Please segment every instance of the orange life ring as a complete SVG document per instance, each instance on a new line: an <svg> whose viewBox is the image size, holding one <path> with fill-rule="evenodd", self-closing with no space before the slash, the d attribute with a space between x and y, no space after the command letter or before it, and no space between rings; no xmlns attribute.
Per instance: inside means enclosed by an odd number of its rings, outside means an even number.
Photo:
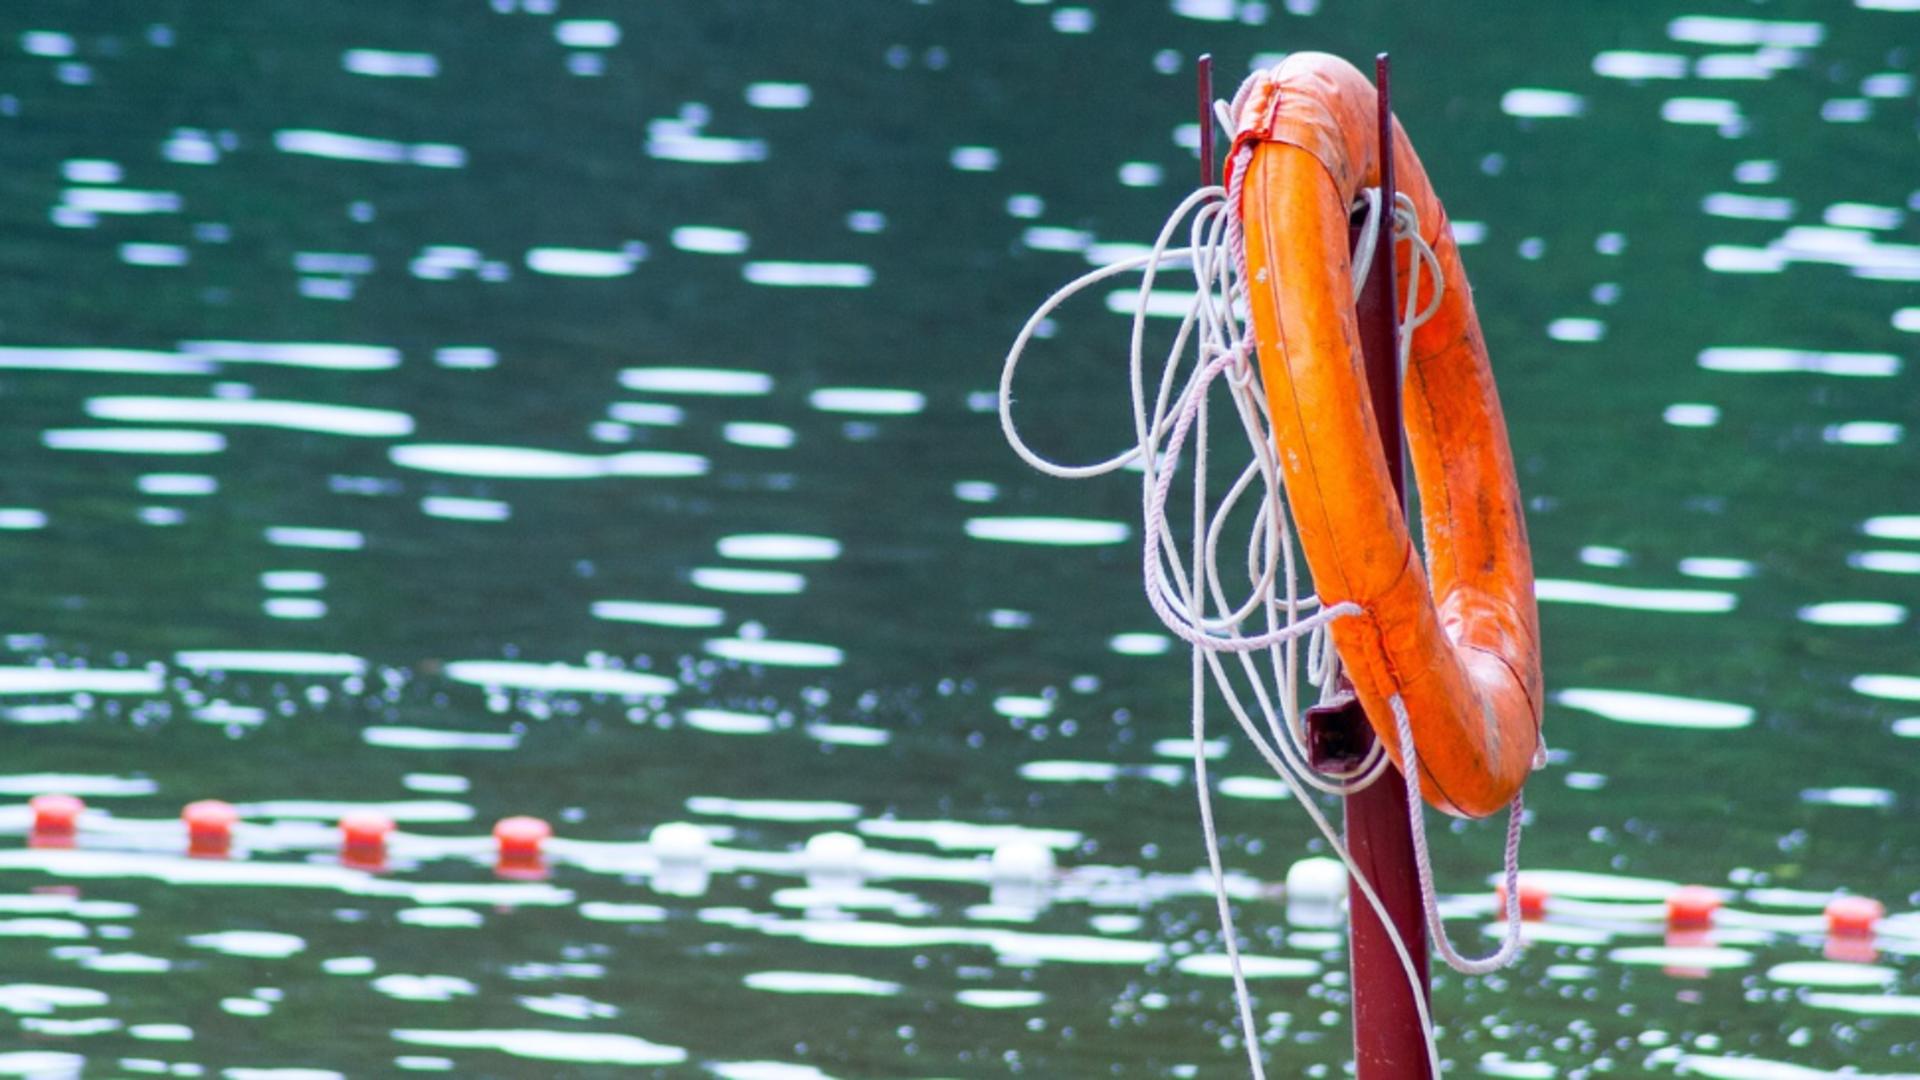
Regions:
<svg viewBox="0 0 1920 1080"><path fill-rule="evenodd" d="M1239 133L1227 168L1244 161L1242 200L1251 318L1286 490L1317 593L1326 604L1355 601L1365 613L1336 620L1330 631L1372 727L1400 762L1391 698L1398 693L1409 715L1427 801L1457 815L1484 817L1507 805L1525 782L1539 747L1542 695L1537 608L1523 510L1502 414L1482 335L1448 220L1405 133L1393 124L1394 168L1398 188L1415 203L1423 236L1438 257L1445 289L1439 311L1413 333L1404 387L1405 426L1421 503L1427 565L1421 566L1381 451L1363 368L1350 274L1349 209L1362 188L1378 184L1376 89L1354 66L1326 54L1296 53L1248 92L1235 119ZM1398 252L1402 306L1410 252Z"/></svg>

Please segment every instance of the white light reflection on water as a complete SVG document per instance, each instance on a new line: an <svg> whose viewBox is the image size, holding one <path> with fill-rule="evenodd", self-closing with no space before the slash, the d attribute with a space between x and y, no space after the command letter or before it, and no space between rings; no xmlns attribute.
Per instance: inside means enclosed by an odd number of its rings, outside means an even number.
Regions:
<svg viewBox="0 0 1920 1080"><path fill-rule="evenodd" d="M690 570L689 579L695 587L721 592L761 595L797 595L805 590L807 581L804 575L786 571L761 570L721 567L697 567Z"/></svg>
<svg viewBox="0 0 1920 1080"><path fill-rule="evenodd" d="M1907 621L1907 609L1901 605L1877 601L1833 601L1801 607L1796 616L1802 621L1818 625L1872 627L1895 626Z"/></svg>
<svg viewBox="0 0 1920 1080"><path fill-rule="evenodd" d="M967 536L981 540L1054 546L1104 545L1124 542L1130 535L1130 528L1123 522L1057 517L980 517L968 519L964 527Z"/></svg>
<svg viewBox="0 0 1920 1080"><path fill-rule="evenodd" d="M215 477L202 474L180 473L154 473L142 475L137 481L137 487L143 494L178 497L193 497L211 495L218 491L219 485Z"/></svg>
<svg viewBox="0 0 1920 1080"><path fill-rule="evenodd" d="M1772 46L1784 48L1810 48L1820 45L1825 39L1825 26L1816 22L1769 20L1749 18L1690 15L1673 19L1667 26L1668 36L1676 41L1712 45L1735 46Z"/></svg>
<svg viewBox="0 0 1920 1080"><path fill-rule="evenodd" d="M613 250L596 250L560 247L538 247L529 249L525 255L525 263L530 270L545 275L582 278L606 278L623 277L631 273L645 256L644 244L629 249Z"/></svg>
<svg viewBox="0 0 1920 1080"><path fill-rule="evenodd" d="M254 342L230 340L196 340L179 342L179 350L188 356L221 363L255 363L324 370L355 371L389 370L401 366L401 354L392 347L358 344L303 342Z"/></svg>
<svg viewBox="0 0 1920 1080"><path fill-rule="evenodd" d="M806 108L812 102L812 91L806 84L783 82L759 82L748 84L744 91L744 97L748 105L757 108L775 110L793 110Z"/></svg>
<svg viewBox="0 0 1920 1080"><path fill-rule="evenodd" d="M156 670L127 670L38 667L0 667L0 695L15 694L157 694L163 689L162 675Z"/></svg>
<svg viewBox="0 0 1920 1080"><path fill-rule="evenodd" d="M439 74L439 65L436 57L427 53L399 52L367 48L355 48L342 53L342 67L349 73L372 77L399 78L432 78Z"/></svg>
<svg viewBox="0 0 1920 1080"><path fill-rule="evenodd" d="M422 907L399 910L393 917L398 924L439 929L477 929L485 926L485 917L480 912L461 907Z"/></svg>
<svg viewBox="0 0 1920 1080"><path fill-rule="evenodd" d="M749 974L743 981L747 987L767 992L787 994L823 994L869 996L895 996L901 992L900 984L848 974L794 971L767 971Z"/></svg>
<svg viewBox="0 0 1920 1080"><path fill-rule="evenodd" d="M1660 114L1662 119L1673 124L1711 126L1721 128L1723 134L1738 132L1743 121L1738 103L1729 99L1693 97L1675 97L1663 103Z"/></svg>
<svg viewBox="0 0 1920 1080"><path fill-rule="evenodd" d="M76 44L72 36L63 32L47 30L29 30L22 33L19 40L21 50L29 55L51 58L63 58L75 56Z"/></svg>
<svg viewBox="0 0 1920 1080"><path fill-rule="evenodd" d="M1920 677L1894 674L1866 674L1855 677L1850 684L1854 691L1866 696L1891 700L1908 701L1920 701Z"/></svg>
<svg viewBox="0 0 1920 1080"><path fill-rule="evenodd" d="M1563 317L1551 321L1547 328L1547 334L1553 340L1572 343L1585 343L1601 341L1605 336L1606 326L1603 321L1589 318Z"/></svg>
<svg viewBox="0 0 1920 1080"><path fill-rule="evenodd" d="M99 214L104 213L134 215L175 213L181 210L181 197L175 192L90 187L65 189L62 193L62 206L66 209L87 214Z"/></svg>
<svg viewBox="0 0 1920 1080"><path fill-rule="evenodd" d="M95 419L144 422L179 422L265 426L329 434L365 437L397 437L411 434L415 426L411 415L391 410L274 400L135 396L106 396L87 399L84 410Z"/></svg>
<svg viewBox="0 0 1920 1080"><path fill-rule="evenodd" d="M253 803L235 803L235 809L244 818L303 820L333 822L356 811L376 811L397 823L408 824L437 823L459 823L473 820L476 815L471 805L445 800L412 800L371 802L305 799L279 799Z"/></svg>
<svg viewBox="0 0 1920 1080"><path fill-rule="evenodd" d="M744 370L696 367L641 367L625 369L619 373L619 384L629 390L696 395L735 396L758 396L771 393L774 380L766 373Z"/></svg>
<svg viewBox="0 0 1920 1080"><path fill-rule="evenodd" d="M134 430L104 429L54 429L43 432L41 442L50 449L124 454L205 455L221 453L226 449L226 439L220 433L185 429L156 429Z"/></svg>
<svg viewBox="0 0 1920 1080"><path fill-rule="evenodd" d="M840 542L829 537L794 534L741 534L722 538L717 544L717 551L723 557L742 560L785 561L828 561L838 558L841 552Z"/></svg>
<svg viewBox="0 0 1920 1080"><path fill-rule="evenodd" d="M1711 1056L1700 1054L1686 1054L1677 1059L1683 1075L1703 1077L1707 1080L1913 1080L1913 1074L1865 1073L1848 1066L1845 1070L1833 1071L1766 1059ZM1856 0L1856 3L1890 2L1894 0Z"/></svg>
<svg viewBox="0 0 1920 1080"><path fill-rule="evenodd" d="M922 411L925 405L925 396L917 391L896 389L847 387L843 388L822 388L809 394L809 403L813 408L825 412L865 415L911 415Z"/></svg>
<svg viewBox="0 0 1920 1080"><path fill-rule="evenodd" d="M751 284L780 287L862 288L870 286L874 280L874 270L865 264L791 261L758 261L746 264L742 271L744 279Z"/></svg>
<svg viewBox="0 0 1920 1080"><path fill-rule="evenodd" d="M36 370L128 374L185 375L206 375L216 371L215 365L207 359L166 352L117 348L0 346L0 369Z"/></svg>
<svg viewBox="0 0 1920 1080"><path fill-rule="evenodd" d="M704 650L720 658L751 664L794 667L837 667L845 660L841 648L825 644L757 638L724 638L705 641Z"/></svg>
<svg viewBox="0 0 1920 1080"><path fill-rule="evenodd" d="M312 527L272 526L265 530L265 540L273 546L323 550L359 550L365 547L365 534L355 530Z"/></svg>
<svg viewBox="0 0 1920 1080"><path fill-rule="evenodd" d="M1218 792L1226 797L1258 801L1272 801L1293 798L1292 788L1284 781L1270 777L1252 776L1229 776L1221 779L1218 784Z"/></svg>
<svg viewBox="0 0 1920 1080"><path fill-rule="evenodd" d="M1129 632L1116 635L1109 639L1108 646L1116 654L1131 656L1159 656L1169 652L1173 645L1173 639L1165 634L1150 632Z"/></svg>
<svg viewBox="0 0 1920 1080"><path fill-rule="evenodd" d="M1679 613L1724 613L1734 610L1738 598L1729 592L1705 590L1637 588L1578 581L1542 578L1536 581L1536 597L1543 602L1572 603L1647 611Z"/></svg>
<svg viewBox="0 0 1920 1080"><path fill-rule="evenodd" d="M1884 809L1891 808L1898 800L1894 792L1880 788L1853 786L1849 787L1812 788L1802 791L1800 795L1802 801L1808 804L1849 808Z"/></svg>
<svg viewBox="0 0 1920 1080"><path fill-rule="evenodd" d="M200 650L177 652L174 659L179 666L195 672L215 671L348 677L365 674L368 664L362 657L342 653L260 650Z"/></svg>
<svg viewBox="0 0 1920 1080"><path fill-rule="evenodd" d="M685 628L709 628L721 625L726 617L723 609L709 606L655 602L614 600L595 601L590 610L594 617L608 620L641 623L661 626Z"/></svg>
<svg viewBox="0 0 1920 1080"><path fill-rule="evenodd" d="M1559 1067L1544 1061L1513 1061L1506 1053L1499 1051L1489 1051L1481 1056L1478 1063L1478 1070L1481 1075L1509 1080L1553 1080L1560 1075Z"/></svg>
<svg viewBox="0 0 1920 1080"><path fill-rule="evenodd" d="M1887 230L1898 229L1904 220L1905 213L1896 207L1847 202L1831 204L1823 213L1823 222L1827 225L1839 228Z"/></svg>
<svg viewBox="0 0 1920 1080"><path fill-rule="evenodd" d="M1754 961L1754 954L1747 950L1714 946L1639 946L1614 949L1606 955L1610 962L1635 966L1652 966L1688 969L1728 969L1750 966Z"/></svg>
<svg viewBox="0 0 1920 1080"><path fill-rule="evenodd" d="M775 936L792 936L815 944L862 948L929 948L944 945L976 945L992 949L1004 965L1023 966L1052 962L1100 965L1135 966L1152 963L1166 956L1167 946L1159 942L1118 937L1038 933L991 928L912 925L866 921L820 920L761 920L756 928Z"/></svg>
<svg viewBox="0 0 1920 1080"><path fill-rule="evenodd" d="M1725 730L1748 727L1755 719L1755 710L1747 706L1710 700L1622 690L1572 688L1554 692L1550 699L1562 706L1587 712L1613 721L1631 724L1706 730Z"/></svg>
<svg viewBox="0 0 1920 1080"><path fill-rule="evenodd" d="M91 936L91 932L85 924L71 919L31 918L0 919L0 939L11 938L42 938L54 940L83 940ZM4 988L0 988L0 1001L4 1001Z"/></svg>
<svg viewBox="0 0 1920 1080"><path fill-rule="evenodd" d="M555 23L554 34L557 42L565 47L583 49L598 49L611 48L619 43L622 36L620 27L610 20L594 19L566 19Z"/></svg>
<svg viewBox="0 0 1920 1080"><path fill-rule="evenodd" d="M1701 403L1675 403L1664 410L1662 416L1664 421L1676 427L1697 428L1712 427L1720 421L1721 411L1716 405Z"/></svg>
<svg viewBox="0 0 1920 1080"><path fill-rule="evenodd" d="M1873 572L1900 574L1920 574L1920 552L1875 550L1849 553L1847 561L1850 567Z"/></svg>
<svg viewBox="0 0 1920 1080"><path fill-rule="evenodd" d="M953 148L949 156L950 164L957 170L967 172L991 172L998 169L1001 159L999 151L993 147L973 145L961 145Z"/></svg>
<svg viewBox="0 0 1920 1080"><path fill-rule="evenodd" d="M688 709L680 718L689 727L714 734L737 735L754 735L772 733L778 726L774 717L768 715L713 708Z"/></svg>
<svg viewBox="0 0 1920 1080"><path fill-rule="evenodd" d="M1017 771L1022 778L1034 782L1059 783L1105 783L1125 777L1138 778L1169 786L1177 786L1187 780L1187 770L1179 766L1167 764L1120 765L1109 762L1064 760L1039 760L1023 764Z"/></svg>
<svg viewBox="0 0 1920 1080"><path fill-rule="evenodd" d="M1757 571L1756 564L1748 560L1735 558L1702 556L1681 559L1676 569L1685 576L1715 580L1742 580L1753 577Z"/></svg>
<svg viewBox="0 0 1920 1080"><path fill-rule="evenodd" d="M1904 439L1904 428L1900 424L1881 421L1854 421L1826 426L1821 434L1824 442L1840 445L1877 446L1895 445Z"/></svg>
<svg viewBox="0 0 1920 1080"><path fill-rule="evenodd" d="M408 164L433 168L454 169L465 167L467 160L466 151L460 147L441 143L403 143L398 141L315 129L283 129L274 133L274 146L284 153L347 161L388 164Z"/></svg>
<svg viewBox="0 0 1920 1080"><path fill-rule="evenodd" d="M1600 76L1635 81L1651 79L1680 79L1687 75L1688 65L1685 57L1677 54L1622 50L1615 50L1598 53L1592 63L1593 71Z"/></svg>
<svg viewBox="0 0 1920 1080"><path fill-rule="evenodd" d="M660 118L648 122L645 149L648 155L657 159L695 164L739 164L763 161L767 158L767 144L762 139L726 137L704 134L701 129L705 124L682 118Z"/></svg>
<svg viewBox="0 0 1920 1080"><path fill-rule="evenodd" d="M499 522L509 520L511 516L511 505L500 500L443 496L426 496L421 501L422 512L428 516L450 520L485 522Z"/></svg>
<svg viewBox="0 0 1920 1080"><path fill-rule="evenodd" d="M1011 843L1034 844L1058 850L1070 850L1081 843L1083 835L1078 831L1007 824L989 825L947 820L915 821L890 819L863 820L856 827L861 834L885 839L927 842L944 851L991 851Z"/></svg>
<svg viewBox="0 0 1920 1080"><path fill-rule="evenodd" d="M680 1064L688 1058L683 1048L658 1044L625 1034L529 1029L487 1030L394 1029L391 1036L399 1043L440 1048L491 1049L516 1058L567 1063L652 1066Z"/></svg>
<svg viewBox="0 0 1920 1080"><path fill-rule="evenodd" d="M955 995L956 1002L970 1007L986 1009L1027 1009L1035 1007L1045 1002L1047 996L1039 991L977 988L958 991Z"/></svg>
<svg viewBox="0 0 1920 1080"><path fill-rule="evenodd" d="M1861 527L1863 534L1881 539L1900 540L1920 540L1920 515L1884 515L1870 518L1863 522Z"/></svg>
<svg viewBox="0 0 1920 1080"><path fill-rule="evenodd" d="M1243 976L1249 979L1300 979L1316 977L1323 969L1323 965L1315 960L1297 957L1280 957L1243 953L1239 957ZM1176 970L1186 974L1210 978L1229 978L1233 973L1228 957L1224 954L1205 953L1182 957L1175 965Z"/></svg>
<svg viewBox="0 0 1920 1080"><path fill-rule="evenodd" d="M1040 719L1050 715L1053 710L1053 703L1051 699L1043 697L1020 695L1003 695L993 699L992 708L996 713L1014 719Z"/></svg>
<svg viewBox="0 0 1920 1080"><path fill-rule="evenodd" d="M151 796L159 790L158 784L149 778L94 774L37 773L0 776L0 795L34 795L48 793L61 793L88 798Z"/></svg>
<svg viewBox="0 0 1920 1080"><path fill-rule="evenodd" d="M856 804L824 800L739 799L713 796L695 796L686 800L685 806L689 812L705 816L742 818L752 820L783 822L812 822L853 821L862 817L862 808Z"/></svg>
<svg viewBox="0 0 1920 1080"><path fill-rule="evenodd" d="M781 424L761 422L731 422L723 426L722 438L727 442L739 446L764 449L785 449L794 445L797 435L793 428Z"/></svg>
<svg viewBox="0 0 1920 1080"><path fill-rule="evenodd" d="M184 266L191 260L187 248L177 245L131 242L122 244L119 249L119 255L122 262L132 266L175 267Z"/></svg>
<svg viewBox="0 0 1920 1080"><path fill-rule="evenodd" d="M197 935L187 939L190 945L232 956L266 959L285 959L304 951L307 946L305 940L295 935L269 931L237 930Z"/></svg>
<svg viewBox="0 0 1920 1080"><path fill-rule="evenodd" d="M269 617L288 620L310 620L324 617L328 609L327 604L322 600L316 598L298 597L271 597L263 601L262 608Z"/></svg>
<svg viewBox="0 0 1920 1080"><path fill-rule="evenodd" d="M473 732L390 725L372 725L361 730L362 740L367 745L386 748L425 751L463 750L510 751L519 747L520 736L512 732L494 733Z"/></svg>
<svg viewBox="0 0 1920 1080"><path fill-rule="evenodd" d="M1811 1007L1842 1011L1864 1016L1877 1016L1920 1017L1920 996L1897 995L1824 993L1809 993L1800 999ZM1868 1075L1849 1072L1847 1077Z"/></svg>
<svg viewBox="0 0 1920 1080"><path fill-rule="evenodd" d="M1526 118L1563 118L1579 116L1585 112L1586 102L1583 96L1566 91L1534 88L1517 88L1508 91L1502 96L1500 106L1502 111L1511 116Z"/></svg>
<svg viewBox="0 0 1920 1080"><path fill-rule="evenodd" d="M889 744L892 740L892 733L884 729L861 725L820 723L808 725L804 730L808 736L824 743L843 746L876 747Z"/></svg>
<svg viewBox="0 0 1920 1080"><path fill-rule="evenodd" d="M1194 744L1190 737L1155 740L1150 749L1156 756L1187 760L1192 758L1194 751ZM1201 745L1201 751L1208 760L1216 760L1224 758L1230 750L1230 741L1224 737L1204 741Z"/></svg>
<svg viewBox="0 0 1920 1080"><path fill-rule="evenodd" d="M816 1067L773 1061L710 1062L704 1067L719 1080L837 1080Z"/></svg>
<svg viewBox="0 0 1920 1080"><path fill-rule="evenodd" d="M394 446L388 455L395 464L409 468L452 475L507 479L582 479L604 477L686 477L706 474L708 459L694 454L657 451L631 451L602 456L536 448L486 445L417 443Z"/></svg>
<svg viewBox="0 0 1920 1080"><path fill-rule="evenodd" d="M436 349L433 356L437 366L457 370L480 370L494 368L498 363L498 355L494 349L480 346L449 346Z"/></svg>
<svg viewBox="0 0 1920 1080"><path fill-rule="evenodd" d="M1791 198L1757 196L1733 193L1714 193L1705 197L1702 204L1703 211L1709 215L1735 219L1781 221L1788 220L1795 214L1795 203Z"/></svg>
<svg viewBox="0 0 1920 1080"><path fill-rule="evenodd" d="M676 426L682 423L685 417L685 410L678 406L663 403L641 402L618 402L608 406L608 416L613 420L626 424L666 427Z"/></svg>
<svg viewBox="0 0 1920 1080"><path fill-rule="evenodd" d="M500 689L616 695L623 697L649 697L669 695L678 691L680 685L672 679L648 673L602 668L583 667L561 663L546 664L512 661L469 660L447 663L444 675L451 680L492 689Z"/></svg>
<svg viewBox="0 0 1920 1080"><path fill-rule="evenodd" d="M748 234L739 230L713 226L687 225L674 228L670 235L670 242L676 249L692 253L731 255L744 253L748 249L750 242Z"/></svg>

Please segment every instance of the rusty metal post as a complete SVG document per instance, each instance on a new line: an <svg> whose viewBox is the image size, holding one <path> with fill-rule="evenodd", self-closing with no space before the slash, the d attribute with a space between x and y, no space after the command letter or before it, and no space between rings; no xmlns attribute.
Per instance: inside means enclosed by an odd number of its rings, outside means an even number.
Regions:
<svg viewBox="0 0 1920 1080"><path fill-rule="evenodd" d="M1419 986L1411 986L1386 927L1355 884L1349 891L1354 1040L1358 1080L1433 1080L1414 995L1428 996L1428 945L1401 772L1389 765L1379 781L1345 801L1345 833L1350 852L1380 897L1392 923L1414 960ZM1406 494L1397 341L1396 279L1391 223L1394 197L1389 57L1384 52L1376 57L1383 220L1370 274L1357 295L1357 316L1372 404L1388 469L1404 504ZM1343 707L1310 710L1309 733L1316 765L1352 764L1364 754L1373 736L1357 700Z"/></svg>

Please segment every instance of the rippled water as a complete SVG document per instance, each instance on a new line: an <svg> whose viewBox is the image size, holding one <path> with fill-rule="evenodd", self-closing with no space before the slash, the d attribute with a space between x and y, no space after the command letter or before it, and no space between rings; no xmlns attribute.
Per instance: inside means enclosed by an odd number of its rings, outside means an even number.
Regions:
<svg viewBox="0 0 1920 1080"><path fill-rule="evenodd" d="M8 467L0 489L0 708L9 738L0 858L0 1074L298 1076L433 1071L486 1075L646 1070L725 1077L1231 1075L1241 1064L1185 763L1184 664L1140 600L1130 484L1063 485L1024 471L998 438L989 393L1012 332L1054 285L1147 239L1193 175L1190 56L1211 49L1229 79L1289 48L1395 52L1399 109L1457 223L1523 471L1545 620L1553 766L1533 783L1526 863L1554 897L1519 967L1494 978L1436 980L1445 1054L1465 1076L1889 1077L1920 1073L1920 835L1911 826L1920 689L1913 625L1920 517L1907 439L1920 308L1915 71L1920 6L1909 1L1461 8L1336 2L625 5L494 0L490 6L17 4L0 17L8 287L0 295L0 396ZM1209 746L1273 1073L1336 1076L1348 1056L1344 939L1275 885L1318 842L1245 746ZM1021 397L1045 451L1088 460L1123 443L1120 295L1063 311ZM1456 935L1488 921L1499 826L1433 822ZM548 876L495 873L491 824L523 812L555 823ZM1823 944L1820 908L1840 890L1880 897L1892 914L1871 952ZM179 807L216 796L242 812L235 859L185 859ZM333 821L359 807L398 821L390 867L372 874L338 860ZM27 846L26 798L54 790L89 800L76 848ZM1659 906L1680 881L1723 889L1721 929L1667 941Z"/></svg>

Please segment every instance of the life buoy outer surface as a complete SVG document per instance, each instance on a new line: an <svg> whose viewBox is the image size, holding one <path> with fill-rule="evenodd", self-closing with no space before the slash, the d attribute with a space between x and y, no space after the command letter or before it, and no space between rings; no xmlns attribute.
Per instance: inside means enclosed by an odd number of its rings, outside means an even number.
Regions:
<svg viewBox="0 0 1920 1080"><path fill-rule="evenodd" d="M1331 623L1333 638L1373 729L1401 763L1391 696L1400 695L1408 711L1427 801L1454 814L1480 818L1507 806L1527 778L1540 743L1542 681L1532 567L1512 455L1480 327L1447 217L1397 119L1392 130L1397 189L1414 200L1423 237L1438 257L1445 289L1439 311L1413 333L1403 392L1405 425L1421 506L1426 564L1421 566L1379 445L1360 349L1349 254L1349 209L1361 189L1379 184L1376 89L1353 65L1327 54L1296 53L1250 90L1240 108L1231 171L1242 147L1252 147L1241 196L1251 317L1285 488L1317 593L1328 604L1352 600L1365 611ZM1397 244L1402 311L1411 252Z"/></svg>

